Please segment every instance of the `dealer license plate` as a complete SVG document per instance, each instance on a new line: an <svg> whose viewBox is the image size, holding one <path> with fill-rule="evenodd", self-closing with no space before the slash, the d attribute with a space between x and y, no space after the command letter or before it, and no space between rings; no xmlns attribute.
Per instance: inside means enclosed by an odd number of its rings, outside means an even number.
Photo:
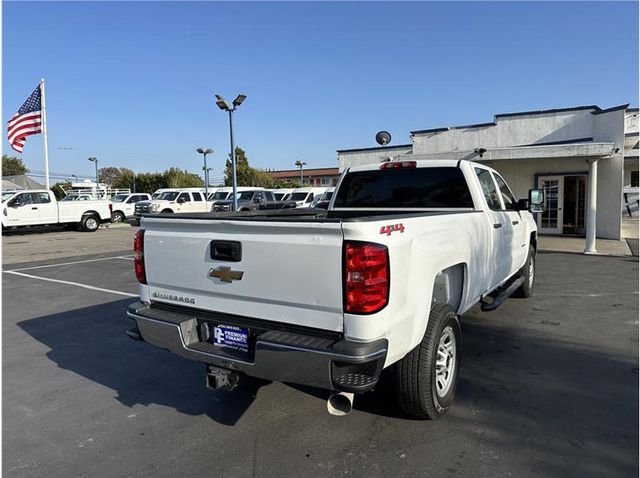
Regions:
<svg viewBox="0 0 640 478"><path fill-rule="evenodd" d="M213 344L222 348L247 352L249 351L249 333L248 329L241 328L233 326L221 325L213 326Z"/></svg>

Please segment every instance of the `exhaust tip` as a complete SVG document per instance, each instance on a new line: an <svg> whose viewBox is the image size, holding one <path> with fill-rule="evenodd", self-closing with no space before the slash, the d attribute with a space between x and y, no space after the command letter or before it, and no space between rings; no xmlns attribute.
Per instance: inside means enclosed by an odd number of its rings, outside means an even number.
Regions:
<svg viewBox="0 0 640 478"><path fill-rule="evenodd" d="M348 415L351 411L353 407L354 394L346 392L338 392L340 393L331 394L327 402L327 409L330 414L336 416L344 416Z"/></svg>

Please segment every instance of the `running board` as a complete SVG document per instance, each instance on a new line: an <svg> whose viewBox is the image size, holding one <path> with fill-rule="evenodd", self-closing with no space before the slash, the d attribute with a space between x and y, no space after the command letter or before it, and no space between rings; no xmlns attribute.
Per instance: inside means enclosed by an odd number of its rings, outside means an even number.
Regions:
<svg viewBox="0 0 640 478"><path fill-rule="evenodd" d="M483 297L481 301L481 310L484 312L492 311L495 310L507 299L522 285L525 280L524 276L520 276L507 288L500 292L498 296L494 298L491 302L485 302Z"/></svg>

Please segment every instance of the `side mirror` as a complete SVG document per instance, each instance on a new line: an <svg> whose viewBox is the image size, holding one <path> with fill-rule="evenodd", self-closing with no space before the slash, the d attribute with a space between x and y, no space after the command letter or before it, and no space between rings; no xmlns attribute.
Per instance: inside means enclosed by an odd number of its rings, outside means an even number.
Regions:
<svg viewBox="0 0 640 478"><path fill-rule="evenodd" d="M532 213L539 213L543 212L544 208L543 203L544 205L544 191L541 189L531 189L529 191L528 210Z"/></svg>

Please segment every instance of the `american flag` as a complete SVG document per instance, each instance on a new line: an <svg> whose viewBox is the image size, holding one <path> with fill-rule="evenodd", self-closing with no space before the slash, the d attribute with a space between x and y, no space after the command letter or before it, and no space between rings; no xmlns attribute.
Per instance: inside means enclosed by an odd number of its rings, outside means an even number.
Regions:
<svg viewBox="0 0 640 478"><path fill-rule="evenodd" d="M17 152L21 153L25 144L26 137L30 135L42 133L41 89L41 83L37 87L8 123L8 140L12 148Z"/></svg>

